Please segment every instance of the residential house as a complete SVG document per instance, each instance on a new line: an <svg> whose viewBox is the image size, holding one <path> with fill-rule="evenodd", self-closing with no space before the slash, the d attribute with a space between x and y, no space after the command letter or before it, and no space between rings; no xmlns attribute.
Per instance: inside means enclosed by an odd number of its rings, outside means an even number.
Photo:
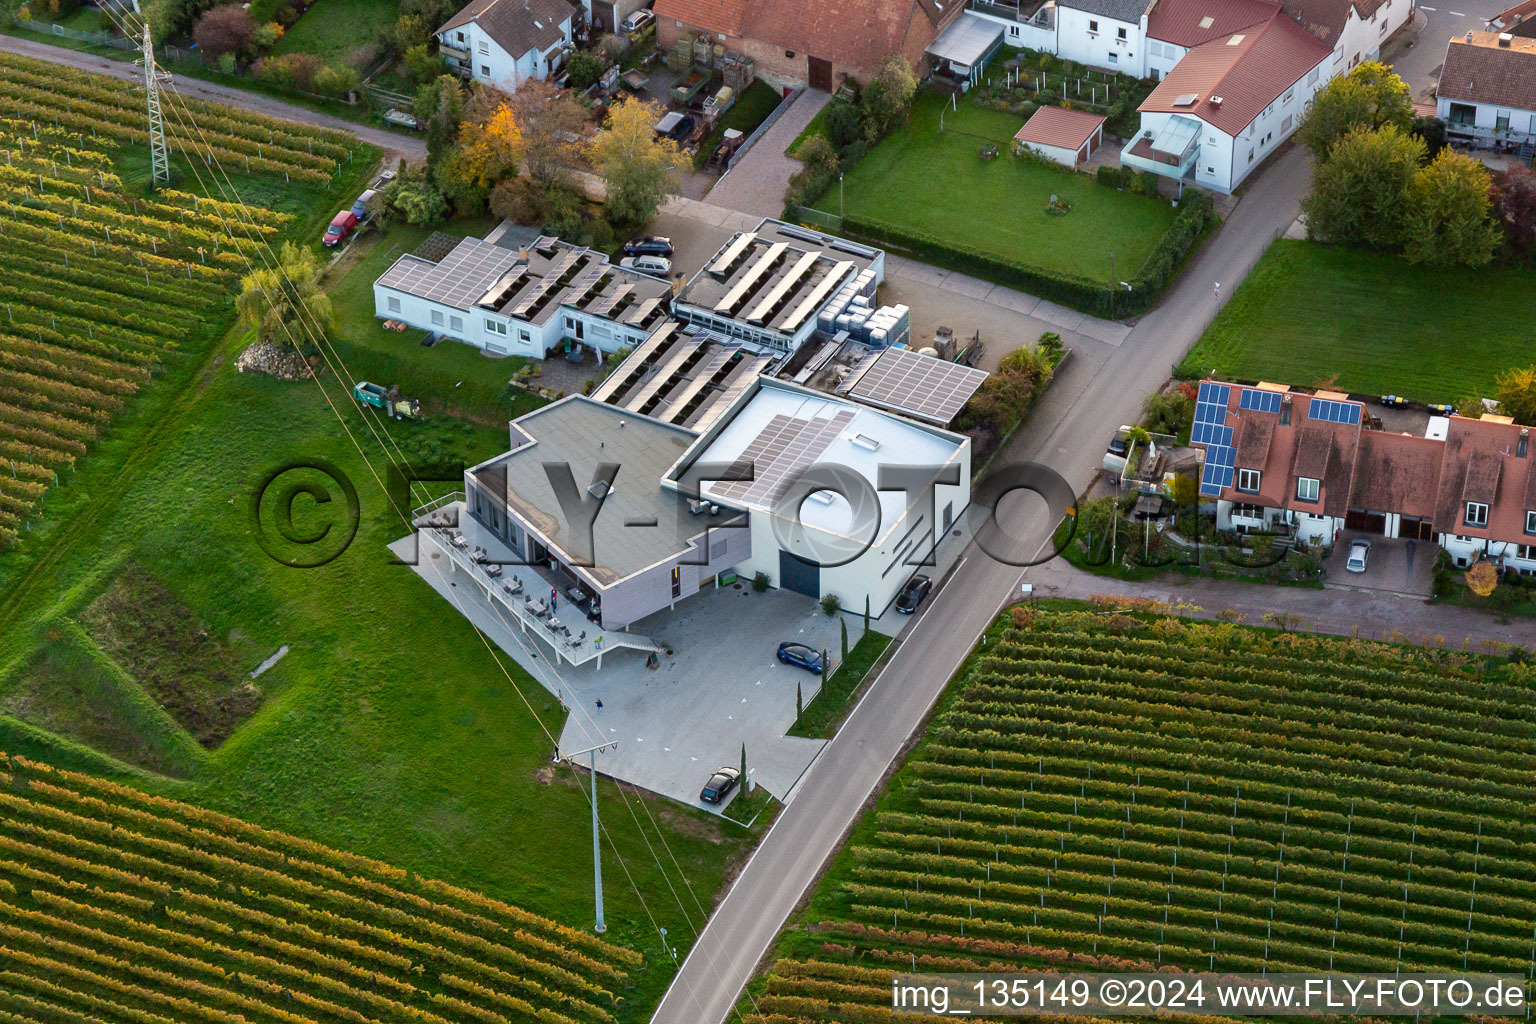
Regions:
<svg viewBox="0 0 1536 1024"><path fill-rule="evenodd" d="M1109 70L1121 71L1134 77L1143 77L1146 54L1145 42L1149 12L1158 0L1063 0L1058 3L1055 17L1057 38L1055 53L1063 59Z"/></svg>
<svg viewBox="0 0 1536 1024"><path fill-rule="evenodd" d="M573 46L577 22L583 17L582 9L564 0L473 0L436 31L440 54L459 74L512 93L528 78L549 78L559 72Z"/></svg>
<svg viewBox="0 0 1536 1024"><path fill-rule="evenodd" d="M1181 179L1228 194L1291 134L1313 94L1327 82L1332 53L1327 45L1276 9L1265 20L1196 45L1181 57L1141 105L1140 133L1122 149L1123 164Z"/></svg>
<svg viewBox="0 0 1536 1024"><path fill-rule="evenodd" d="M1508 149L1528 147L1536 140L1536 38L1503 33L1472 31L1449 41L1438 87L1436 114L1446 125L1448 137L1454 141Z"/></svg>
<svg viewBox="0 0 1536 1024"><path fill-rule="evenodd" d="M1536 573L1536 476L1529 447L1529 429L1498 416L1435 418L1423 437L1368 428L1364 404L1337 393L1301 391L1264 383L1251 387L1204 380L1199 388L1191 443L1205 450L1199 494L1216 502L1217 528L1244 531L1280 529L1309 544L1331 544L1340 530L1436 542L1463 568L1484 556L1523 574Z"/></svg>
<svg viewBox="0 0 1536 1024"><path fill-rule="evenodd" d="M527 245L500 244L490 241L433 234L416 251L400 256L374 283L375 315L487 350L491 354L543 358L556 348L564 351L592 349L604 354L638 346L666 321L671 288L665 280L615 266L600 252L544 236Z"/></svg>
<svg viewBox="0 0 1536 1024"><path fill-rule="evenodd" d="M1485 27L1491 30L1523 37L1536 37L1536 0L1521 0L1523 1L1507 9L1485 23Z"/></svg>
<svg viewBox="0 0 1536 1024"><path fill-rule="evenodd" d="M885 55L900 54L921 71L926 69L925 50L945 26L965 10L964 3L939 0L826 0L814 4L799 0L655 0L659 45L672 48L684 34L743 54L754 61L757 76L781 88L807 84L813 88L831 92L844 77L867 82Z"/></svg>

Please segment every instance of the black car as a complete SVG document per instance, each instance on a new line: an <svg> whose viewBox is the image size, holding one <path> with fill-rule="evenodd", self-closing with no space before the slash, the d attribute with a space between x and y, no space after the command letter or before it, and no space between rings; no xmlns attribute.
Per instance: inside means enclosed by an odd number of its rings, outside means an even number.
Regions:
<svg viewBox="0 0 1536 1024"><path fill-rule="evenodd" d="M656 236L648 236L630 241L623 245L623 255L630 256L653 255L667 257L673 255L674 250L669 238Z"/></svg>
<svg viewBox="0 0 1536 1024"><path fill-rule="evenodd" d="M905 614L911 614L916 610L932 589L932 582L930 578L924 575L916 575L909 580L898 595L896 602L896 611Z"/></svg>
<svg viewBox="0 0 1536 1024"><path fill-rule="evenodd" d="M777 657L780 662L795 665L814 673L820 673L822 669L822 657L820 653L806 645L793 642L785 642L780 644L777 650Z"/></svg>
<svg viewBox="0 0 1536 1024"><path fill-rule="evenodd" d="M719 804L732 792L739 782L741 774L737 768L729 767L721 767L714 772L701 792L700 798L703 802L711 804Z"/></svg>

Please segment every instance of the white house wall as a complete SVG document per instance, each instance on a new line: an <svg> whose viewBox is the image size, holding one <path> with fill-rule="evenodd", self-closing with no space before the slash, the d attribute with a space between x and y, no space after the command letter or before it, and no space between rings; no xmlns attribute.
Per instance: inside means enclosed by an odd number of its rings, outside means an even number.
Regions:
<svg viewBox="0 0 1536 1024"><path fill-rule="evenodd" d="M1118 71L1142 78L1145 55L1144 32L1140 23L1129 23L1066 7L1057 7L1057 55L1064 59L1086 64L1092 67ZM1124 40L1119 39L1118 32L1123 29L1127 35ZM1097 31L1090 31L1090 22L1097 23Z"/></svg>
<svg viewBox="0 0 1536 1024"><path fill-rule="evenodd" d="M1475 107L1474 127L1491 134L1495 131L1498 116L1505 115L1509 117L1508 131L1512 134L1536 134L1536 112L1491 104L1478 103L1441 97L1437 101L1437 116L1453 132L1460 126L1449 123L1451 105L1470 105Z"/></svg>
<svg viewBox="0 0 1536 1024"><path fill-rule="evenodd" d="M545 78L549 72L548 55L533 49L515 57L509 54L476 23L472 22L443 33L438 37L454 46L461 46L469 51L471 76L479 81L493 85L509 93L514 92L522 82L529 78ZM561 34L568 44L572 39L572 20L568 18L561 24ZM462 43L458 38L459 33L464 34Z"/></svg>
<svg viewBox="0 0 1536 1024"><path fill-rule="evenodd" d="M435 332L450 340L461 342L498 355L514 355L543 359L566 339L575 337L575 329L567 327L567 320L580 320L583 326L581 342L606 353L637 346L649 333L637 328L629 328L571 309L558 309L542 326L485 310L466 311L375 284L375 313L381 319L399 320L416 329Z"/></svg>

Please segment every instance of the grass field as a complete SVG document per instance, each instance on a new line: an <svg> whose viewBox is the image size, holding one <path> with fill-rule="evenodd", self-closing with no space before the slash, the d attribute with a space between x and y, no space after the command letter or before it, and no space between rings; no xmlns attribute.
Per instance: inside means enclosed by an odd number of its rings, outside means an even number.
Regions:
<svg viewBox="0 0 1536 1024"><path fill-rule="evenodd" d="M842 211L846 216L912 230L1025 265L1100 281L1131 278L1145 262L1177 213L1169 203L1097 185L1093 178L1010 156L1012 138L1023 122L1012 114L964 105L949 112L946 99L927 92L918 94L909 125L884 141L848 173L843 183ZM815 207L835 215L841 211L836 183ZM1053 194L1072 205L1067 214L1046 214L1045 206ZM986 141L997 143L1000 154L991 162L978 158L978 148ZM938 132L942 113L947 132Z"/></svg>
<svg viewBox="0 0 1536 1024"><path fill-rule="evenodd" d="M0 750L101 776L484 893L575 928L591 928L591 844L585 777L548 759L565 714L556 700L497 652L408 568L393 564L384 546L406 532L379 488L391 453L414 466L475 463L506 448L506 368L457 345L423 349L408 335L340 331L336 351L345 364L313 381L283 382L233 368L249 340L226 310L175 351L45 501L0 561ZM681 953L691 944L732 862L753 842L753 834L717 818L601 783L609 938L664 964L659 928ZM251 503L264 474L291 462L325 458L358 488L361 509L356 538L339 558L313 571L278 564L258 544ZM293 215L280 232L308 242L368 173L374 157L356 160L330 188L236 177L244 202ZM353 378L395 376L433 410L424 423L366 420L349 398ZM615 1015L620 1022L644 1020L672 972L655 968L636 972ZM372 325L371 267L333 290L345 326ZM144 157L133 147L113 153L113 167L130 190L143 187ZM460 370L491 370L465 400ZM287 655L253 682L246 674L284 646ZM307 505L298 525L311 526L321 513ZM62 281L63 262L40 269Z"/></svg>
<svg viewBox="0 0 1536 1024"><path fill-rule="evenodd" d="M1193 378L1216 372L1229 377L1310 386L1327 380L1348 391L1367 394L1391 393L1426 402L1449 402L1490 395L1495 378L1504 370L1536 363L1528 316L1522 304L1508 302L1508 296L1528 294L1536 284L1536 271L1529 268L1436 269L1413 266L1398 258L1360 253L1284 238L1274 243L1180 365L1178 375Z"/></svg>
<svg viewBox="0 0 1536 1024"><path fill-rule="evenodd" d="M931 727L779 944L778 960L741 1008L747 1022L900 1020L889 1008L892 971L1147 970L1163 967L1241 971L1529 971L1536 906L1536 825L1527 812L1536 787L1525 766L1536 740L1536 673L1530 665L1444 648L1424 649L1174 619L1151 607L1135 615L1079 606L1026 609L996 624L943 697Z"/></svg>
<svg viewBox="0 0 1536 1024"><path fill-rule="evenodd" d="M339 63L362 44L375 38L379 30L393 24L399 18L398 0L318 0L284 34L270 52L274 55L302 52L314 54L327 64Z"/></svg>
<svg viewBox="0 0 1536 1024"><path fill-rule="evenodd" d="M715 130L704 142L695 158L695 169L702 168L723 138L725 129L736 129L748 137L774 111L781 101L779 92L762 80L754 80L727 112L720 117Z"/></svg>
<svg viewBox="0 0 1536 1024"><path fill-rule="evenodd" d="M838 665L823 688L805 709L788 734L813 738L831 738L853 706L855 694L859 691L870 670L892 642L891 638L873 630L860 636L862 619L849 615L847 619L852 642L847 660ZM828 652L835 657L840 652Z"/></svg>
<svg viewBox="0 0 1536 1024"><path fill-rule="evenodd" d="M551 1024L611 1024L642 962L637 954L471 891L174 801L152 798L124 785L0 753L0 942L6 947L0 1013L6 1020L279 1020L289 1022L415 1020L434 1024L539 1020Z"/></svg>

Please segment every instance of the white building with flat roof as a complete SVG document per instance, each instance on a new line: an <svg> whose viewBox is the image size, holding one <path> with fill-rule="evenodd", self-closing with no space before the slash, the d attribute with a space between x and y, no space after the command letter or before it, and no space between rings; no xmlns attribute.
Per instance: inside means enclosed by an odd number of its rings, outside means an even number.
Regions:
<svg viewBox="0 0 1536 1024"><path fill-rule="evenodd" d="M765 574L773 585L815 597L836 596L844 608L882 614L908 578L919 571L970 503L970 440L964 436L779 380L760 378L697 441L663 481L673 486L703 465L747 464L753 479L701 479L694 482L702 499L723 509L746 511L750 515L751 556L734 567L745 575Z"/></svg>

